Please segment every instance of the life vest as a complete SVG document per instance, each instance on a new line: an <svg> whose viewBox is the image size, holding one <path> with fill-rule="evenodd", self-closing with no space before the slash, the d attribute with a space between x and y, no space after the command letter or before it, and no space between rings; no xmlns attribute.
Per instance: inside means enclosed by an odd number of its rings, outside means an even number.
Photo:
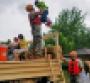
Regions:
<svg viewBox="0 0 90 83"><path fill-rule="evenodd" d="M70 60L68 63L68 70L70 74L74 75L78 75L80 72L79 62L77 58L75 61Z"/></svg>

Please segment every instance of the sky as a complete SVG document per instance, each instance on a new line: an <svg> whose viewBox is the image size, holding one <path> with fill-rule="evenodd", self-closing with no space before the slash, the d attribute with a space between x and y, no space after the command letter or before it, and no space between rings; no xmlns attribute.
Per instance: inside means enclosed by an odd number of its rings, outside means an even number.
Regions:
<svg viewBox="0 0 90 83"><path fill-rule="evenodd" d="M27 12L25 10L25 6L30 3L30 4L34 4L34 1L36 0L0 0L0 41L4 40L11 39L21 33L25 35L26 39L30 40L32 39L31 28L29 24L28 18L27 16ZM87 13L87 15L85 19L85 23L87 27L90 27L90 0L44 0L48 6L49 8L49 16L54 23L55 19L55 17L56 19L58 15L62 10L67 8L70 9L73 7L77 7L83 11L83 13ZM46 32L50 29L48 28L43 25L42 27L42 31L45 32Z"/></svg>

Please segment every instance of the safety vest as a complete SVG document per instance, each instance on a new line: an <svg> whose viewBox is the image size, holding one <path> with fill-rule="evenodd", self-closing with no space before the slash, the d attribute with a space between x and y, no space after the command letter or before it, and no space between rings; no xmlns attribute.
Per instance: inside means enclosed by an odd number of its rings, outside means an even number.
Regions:
<svg viewBox="0 0 90 83"><path fill-rule="evenodd" d="M74 75L78 75L80 73L80 69L79 62L77 59L74 61L70 60L68 63L68 70L70 74Z"/></svg>

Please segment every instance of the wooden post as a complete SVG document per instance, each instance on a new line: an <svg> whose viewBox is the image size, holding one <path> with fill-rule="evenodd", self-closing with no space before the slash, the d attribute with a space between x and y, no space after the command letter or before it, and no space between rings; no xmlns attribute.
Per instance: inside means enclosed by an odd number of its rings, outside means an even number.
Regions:
<svg viewBox="0 0 90 83"><path fill-rule="evenodd" d="M47 48L45 46L45 59L47 59L48 58L47 53Z"/></svg>
<svg viewBox="0 0 90 83"><path fill-rule="evenodd" d="M55 33L56 39L56 45L57 53L56 58L58 59L60 55L59 55L58 51L59 53L59 33L57 32Z"/></svg>
<svg viewBox="0 0 90 83"><path fill-rule="evenodd" d="M48 59L50 66L51 73L51 77L50 78L52 79L53 83L57 83L54 81L56 81L55 74L54 76L53 69L52 58L51 54L48 54Z"/></svg>

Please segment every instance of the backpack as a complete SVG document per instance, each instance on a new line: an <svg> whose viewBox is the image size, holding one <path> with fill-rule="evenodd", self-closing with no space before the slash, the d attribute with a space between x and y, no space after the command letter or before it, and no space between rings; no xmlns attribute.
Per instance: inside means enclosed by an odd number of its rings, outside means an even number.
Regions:
<svg viewBox="0 0 90 83"><path fill-rule="evenodd" d="M68 70L71 75L78 75L80 73L81 69L79 65L79 61L76 59L77 60L72 61L74 60L70 60L68 63Z"/></svg>

